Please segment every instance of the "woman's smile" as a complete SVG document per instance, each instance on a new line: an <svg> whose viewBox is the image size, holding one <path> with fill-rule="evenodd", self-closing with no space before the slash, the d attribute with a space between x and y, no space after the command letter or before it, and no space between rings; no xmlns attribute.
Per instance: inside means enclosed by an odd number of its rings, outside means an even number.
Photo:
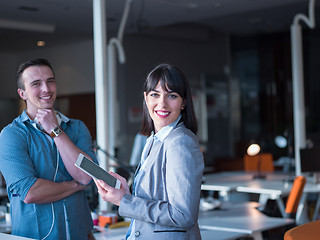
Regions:
<svg viewBox="0 0 320 240"><path fill-rule="evenodd" d="M156 111L158 110L155 111L159 116L160 117L166 118L170 113L171 112L165 111Z"/></svg>
<svg viewBox="0 0 320 240"><path fill-rule="evenodd" d="M179 116L183 107L183 100L179 94L170 90L169 88L163 89L159 81L155 89L152 90L148 93L144 92L145 99L148 109L150 116L152 119L154 124L155 132L160 131L164 127L170 124L176 120Z"/></svg>

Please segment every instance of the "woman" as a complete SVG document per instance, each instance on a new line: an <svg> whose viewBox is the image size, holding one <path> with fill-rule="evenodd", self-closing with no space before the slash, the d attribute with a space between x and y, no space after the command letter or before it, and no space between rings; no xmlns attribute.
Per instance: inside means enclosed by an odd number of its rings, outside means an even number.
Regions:
<svg viewBox="0 0 320 240"><path fill-rule="evenodd" d="M131 194L127 183L124 178L114 173L110 173L120 180L122 185L119 191L109 186L101 180L95 181L100 194L103 199L119 206L119 215L132 219L127 235L127 239L169 240L192 239L201 239L199 227L197 222L198 216L202 176L204 167L203 158L196 135L197 127L190 90L185 75L176 67L166 64L161 64L151 71L144 85L143 120L141 134L149 136L141 157L141 161L136 172L133 187L133 193Z"/></svg>

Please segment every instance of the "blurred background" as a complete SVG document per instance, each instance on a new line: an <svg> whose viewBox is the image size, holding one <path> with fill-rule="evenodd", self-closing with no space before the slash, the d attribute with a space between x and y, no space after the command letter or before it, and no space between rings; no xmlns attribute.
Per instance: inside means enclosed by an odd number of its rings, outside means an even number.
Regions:
<svg viewBox="0 0 320 240"><path fill-rule="evenodd" d="M147 74L155 65L165 62L176 65L184 71L190 82L199 125L199 137L205 153L206 172L243 169L243 157L249 144L255 142L259 143L262 152L272 152L275 162L281 157L293 157L293 96L291 58L290 27L297 13L308 15L309 0L131 0L122 39L123 48L126 59L125 63L118 63L116 70L115 103L116 115L114 156L125 164L129 164L134 138L141 125L142 97L142 86ZM95 141L97 131L96 120L93 25L93 0L0 0L0 129L8 124L21 112L23 105L16 92L15 73L17 65L31 58L44 57L51 62L55 70L58 88L57 109L69 117L83 120L90 130ZM318 106L320 95L320 60L317 56L320 52L320 4L316 1L315 8L316 27L311 29L302 21L303 44L306 138L315 146L320 146L320 111ZM105 0L107 42L116 37L127 1L123 0ZM284 136L288 143L282 149L276 145L274 140L276 136Z"/></svg>

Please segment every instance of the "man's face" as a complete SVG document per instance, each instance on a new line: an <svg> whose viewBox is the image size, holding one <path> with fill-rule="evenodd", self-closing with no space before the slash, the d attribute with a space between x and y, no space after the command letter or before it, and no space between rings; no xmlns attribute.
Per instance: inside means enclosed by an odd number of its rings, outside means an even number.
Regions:
<svg viewBox="0 0 320 240"><path fill-rule="evenodd" d="M18 93L22 99L26 101L27 107L27 112L30 118L34 119L38 109L54 109L54 104L56 97L56 85L54 75L52 71L49 67L45 66L31 66L24 70L21 77L23 83L26 89L18 89Z"/></svg>

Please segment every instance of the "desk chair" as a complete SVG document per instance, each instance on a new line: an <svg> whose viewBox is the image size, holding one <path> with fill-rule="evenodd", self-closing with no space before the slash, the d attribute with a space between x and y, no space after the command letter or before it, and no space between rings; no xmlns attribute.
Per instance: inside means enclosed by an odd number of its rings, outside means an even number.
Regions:
<svg viewBox="0 0 320 240"><path fill-rule="evenodd" d="M244 167L245 171L259 171L266 172L264 171L270 172L274 172L273 157L274 156L270 153L261 153L254 156L250 156L247 154L244 155ZM258 169L259 162L260 160L260 169Z"/></svg>
<svg viewBox="0 0 320 240"><path fill-rule="evenodd" d="M295 217L297 210L303 191L306 182L306 178L303 176L297 176L294 181L289 195L287 200L285 212L286 212L288 218L295 218Z"/></svg>
<svg viewBox="0 0 320 240"><path fill-rule="evenodd" d="M285 232L284 236L284 240L317 240L319 239L320 229L320 220L316 220L318 221L309 222L299 226L293 228Z"/></svg>
<svg viewBox="0 0 320 240"><path fill-rule="evenodd" d="M306 182L306 178L303 176L297 176L294 181L288 197L286 202L286 206L285 206L280 198L275 199L276 201L269 199L266 204L266 208L262 209L261 211L268 216L273 217L279 217L295 219L297 223L298 220L300 220L295 218L300 216L296 216L297 211L303 191Z"/></svg>

